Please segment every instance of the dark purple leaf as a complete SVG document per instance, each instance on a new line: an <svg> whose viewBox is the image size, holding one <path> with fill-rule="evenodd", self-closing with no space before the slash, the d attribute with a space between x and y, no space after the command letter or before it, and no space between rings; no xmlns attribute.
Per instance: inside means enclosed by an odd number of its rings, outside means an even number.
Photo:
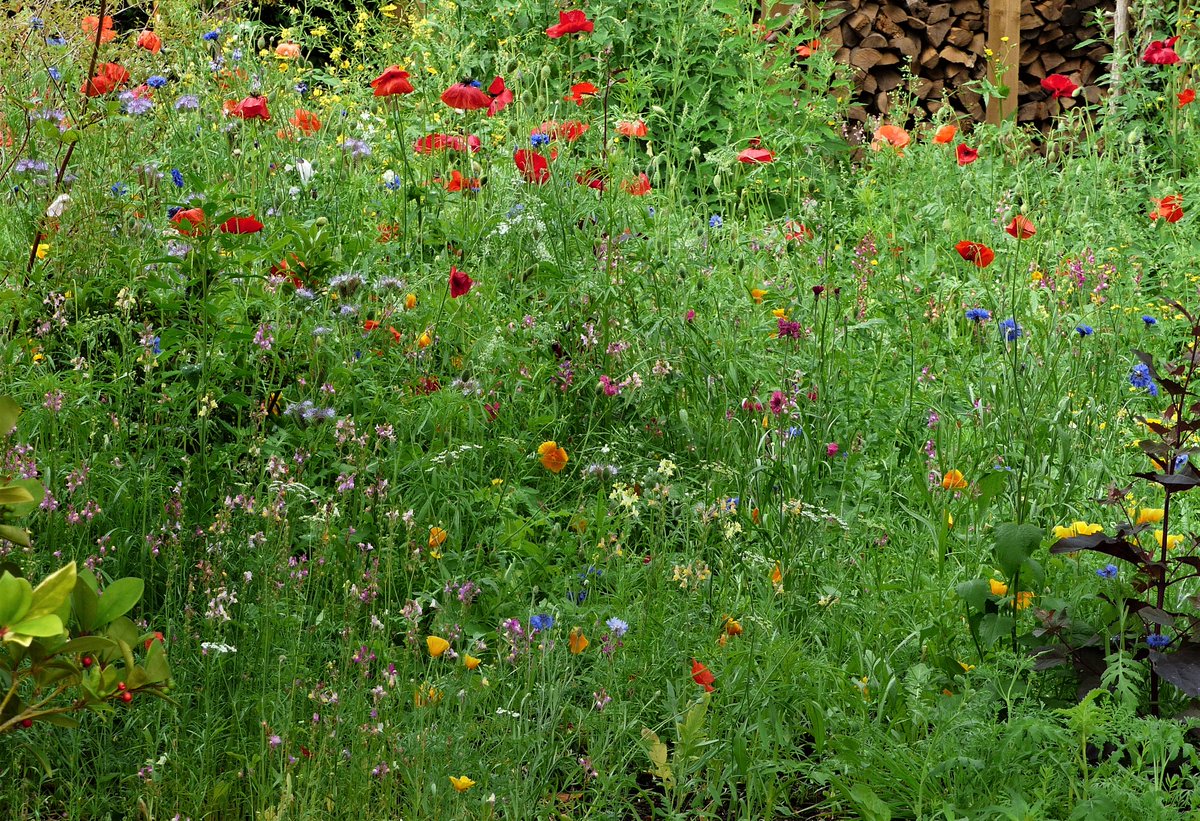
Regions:
<svg viewBox="0 0 1200 821"><path fill-rule="evenodd" d="M1140 566L1149 561L1151 557L1138 547L1118 536L1110 536L1103 533L1070 537L1058 540L1051 548L1051 554L1071 553L1083 550L1098 552Z"/></svg>
<svg viewBox="0 0 1200 821"><path fill-rule="evenodd" d="M1177 651L1164 653L1156 651L1149 651L1149 659L1158 675L1181 690L1190 697L1200 697L1200 645L1185 642Z"/></svg>
<svg viewBox="0 0 1200 821"><path fill-rule="evenodd" d="M1189 490L1200 485L1200 478L1185 473L1177 474L1168 474L1144 472L1132 474L1135 476L1159 484L1168 490L1176 492Z"/></svg>
<svg viewBox="0 0 1200 821"><path fill-rule="evenodd" d="M1139 617L1148 624L1157 624L1172 629L1175 625L1175 620L1172 614L1155 607L1147 606L1136 611Z"/></svg>

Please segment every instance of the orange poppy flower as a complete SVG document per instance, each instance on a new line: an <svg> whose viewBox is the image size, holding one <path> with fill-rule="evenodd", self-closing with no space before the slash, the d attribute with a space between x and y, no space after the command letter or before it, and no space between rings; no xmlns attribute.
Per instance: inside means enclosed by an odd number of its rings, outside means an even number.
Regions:
<svg viewBox="0 0 1200 821"><path fill-rule="evenodd" d="M275 49L275 55L281 59L295 59L300 57L301 51L299 44L292 42L284 42L277 45Z"/></svg>
<svg viewBox="0 0 1200 821"><path fill-rule="evenodd" d="M935 133L932 141L936 144L948 144L953 143L956 138L958 130L957 126L953 124L947 124L939 128Z"/></svg>
<svg viewBox="0 0 1200 821"><path fill-rule="evenodd" d="M646 123L640 119L635 121L622 121L618 123L617 128L618 133L622 136L630 138L645 138L648 134L648 129Z"/></svg>
<svg viewBox="0 0 1200 821"><path fill-rule="evenodd" d="M296 108L293 118L289 118L289 123L296 127L306 136L310 136L318 131L321 127L321 122L317 116L312 112L307 110Z"/></svg>
<svg viewBox="0 0 1200 821"><path fill-rule="evenodd" d="M898 154L902 154L903 150L910 142L910 136L903 128L890 124L880 125L876 131L870 146L873 151L879 151L885 144L895 148Z"/></svg>
<svg viewBox="0 0 1200 821"><path fill-rule="evenodd" d="M141 33L136 42L136 46L144 49L154 54L158 54L161 50L163 44L161 39L157 34L152 31L146 30Z"/></svg>
<svg viewBox="0 0 1200 821"><path fill-rule="evenodd" d="M569 93L563 100L573 102L580 106L584 104L585 100L595 96L599 90L596 86L588 82L573 84Z"/></svg>
<svg viewBox="0 0 1200 821"><path fill-rule="evenodd" d="M117 36L113 29L113 17L106 15L103 19L102 24L97 16L93 15L83 17L81 27L84 32L90 35L95 35L98 25L100 28L100 43L106 43L110 42Z"/></svg>
<svg viewBox="0 0 1200 821"><path fill-rule="evenodd" d="M560 473L565 467L569 460L567 452L554 441L550 440L542 443L537 450L542 465L548 470L556 474Z"/></svg>

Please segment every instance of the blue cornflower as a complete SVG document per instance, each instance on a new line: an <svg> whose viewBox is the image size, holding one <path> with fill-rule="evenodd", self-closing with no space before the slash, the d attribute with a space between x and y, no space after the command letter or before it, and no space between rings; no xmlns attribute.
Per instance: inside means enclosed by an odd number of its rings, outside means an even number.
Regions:
<svg viewBox="0 0 1200 821"><path fill-rule="evenodd" d="M1094 334L1094 330L1091 326L1085 325L1078 325L1075 329L1078 334L1082 337L1090 336Z"/></svg>
<svg viewBox="0 0 1200 821"><path fill-rule="evenodd" d="M991 318L991 313L987 309L977 308L966 309L965 315L966 319L979 323L987 320Z"/></svg>
<svg viewBox="0 0 1200 821"><path fill-rule="evenodd" d="M1096 574L1102 578L1108 579L1112 579L1117 576L1119 571L1117 566L1110 563L1101 568L1096 571Z"/></svg>
<svg viewBox="0 0 1200 821"><path fill-rule="evenodd" d="M468 82L468 86L469 85L477 89L482 87L481 81L474 79Z"/></svg>
<svg viewBox="0 0 1200 821"><path fill-rule="evenodd" d="M167 208L167 213L168 219L174 218L176 214L182 210L182 206L171 206Z"/></svg>
<svg viewBox="0 0 1200 821"><path fill-rule="evenodd" d="M303 82L297 82L294 87L294 91L299 95L303 96L309 91L307 83Z"/></svg>
<svg viewBox="0 0 1200 821"><path fill-rule="evenodd" d="M1189 463L1189 454L1185 452L1177 455L1174 461L1174 472L1178 472Z"/></svg>
<svg viewBox="0 0 1200 821"><path fill-rule="evenodd" d="M178 188L184 188L184 178L179 169L173 168L171 171L171 177L174 184Z"/></svg>
<svg viewBox="0 0 1200 821"><path fill-rule="evenodd" d="M154 75L149 77L146 82L149 87L156 89L160 89L166 85L168 81L165 77L158 75Z"/></svg>
<svg viewBox="0 0 1200 821"><path fill-rule="evenodd" d="M610 617L605 623L608 628L619 638L625 635L629 628L628 623L621 619L616 617Z"/></svg>
<svg viewBox="0 0 1200 821"><path fill-rule="evenodd" d="M530 140L532 146L537 147L549 144L550 140L550 136L546 134L538 132L536 132L531 135Z"/></svg>
<svg viewBox="0 0 1200 821"><path fill-rule="evenodd" d="M152 351L156 356L162 353L160 343L162 337L155 335L152 340Z"/></svg>
<svg viewBox="0 0 1200 821"><path fill-rule="evenodd" d="M241 49L235 49L231 52L231 56L234 61L239 61L243 58L243 53Z"/></svg>
<svg viewBox="0 0 1200 821"><path fill-rule="evenodd" d="M1157 324L1157 319L1149 315L1143 315L1141 318L1147 328L1153 326Z"/></svg>
<svg viewBox="0 0 1200 821"><path fill-rule="evenodd" d="M1007 342L1011 342L1023 336L1023 329L1016 323L1015 319L1012 318L1001 321L1000 326Z"/></svg>
<svg viewBox="0 0 1200 821"><path fill-rule="evenodd" d="M710 228L720 228L723 224L723 220L721 216L715 214L710 217L709 222Z"/></svg>
<svg viewBox="0 0 1200 821"><path fill-rule="evenodd" d="M117 197L121 197L128 193L128 188L122 182L117 182L112 185L111 190L113 195Z"/></svg>
<svg viewBox="0 0 1200 821"><path fill-rule="evenodd" d="M220 38L221 34L221 29L216 29L203 34L203 40L208 41L214 41Z"/></svg>
<svg viewBox="0 0 1200 821"><path fill-rule="evenodd" d="M544 614L531 616L529 624L531 628L534 632L538 632L548 630L553 627L555 621L552 616Z"/></svg>
<svg viewBox="0 0 1200 821"><path fill-rule="evenodd" d="M47 44L51 46L61 47L67 45L67 40L62 35L55 35L47 38Z"/></svg>
<svg viewBox="0 0 1200 821"><path fill-rule="evenodd" d="M55 67L50 67L48 70L48 74L53 81L57 82L61 80L61 74L59 70Z"/></svg>
<svg viewBox="0 0 1200 821"><path fill-rule="evenodd" d="M1158 397L1158 388L1150 375L1148 366L1144 363L1139 363L1133 366L1129 379L1130 383L1133 387L1147 389L1152 397Z"/></svg>
<svg viewBox="0 0 1200 821"><path fill-rule="evenodd" d="M30 27L35 30L40 30L44 28L44 20L36 16L31 18L30 23Z"/></svg>
<svg viewBox="0 0 1200 821"><path fill-rule="evenodd" d="M1151 649L1160 650L1166 647L1171 643L1172 639L1166 635L1158 634L1149 634L1146 639L1146 643Z"/></svg>

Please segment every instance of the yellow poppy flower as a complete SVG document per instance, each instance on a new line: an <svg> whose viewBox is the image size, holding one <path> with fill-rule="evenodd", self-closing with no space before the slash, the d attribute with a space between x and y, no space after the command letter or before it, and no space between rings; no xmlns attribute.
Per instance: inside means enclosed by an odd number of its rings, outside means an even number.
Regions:
<svg viewBox="0 0 1200 821"><path fill-rule="evenodd" d="M783 589L783 579L780 562L776 562L770 576L771 583L777 593L781 593Z"/></svg>
<svg viewBox="0 0 1200 821"><path fill-rule="evenodd" d="M426 331L420 335L417 342L418 348L422 349L428 347L432 343L432 339L428 332Z"/></svg>
<svg viewBox="0 0 1200 821"><path fill-rule="evenodd" d="M961 471L953 469L948 471L944 476L941 484L943 489L950 491L955 491L965 489L968 485Z"/></svg>
<svg viewBox="0 0 1200 821"><path fill-rule="evenodd" d="M1183 541L1184 536L1180 535L1171 534L1166 537L1166 545L1168 550L1172 550L1179 546ZM1160 549L1163 545L1163 531L1160 529L1155 531L1155 537Z"/></svg>
<svg viewBox="0 0 1200 821"><path fill-rule="evenodd" d="M1097 524L1080 521L1075 521L1072 526L1076 535L1083 536L1092 535L1103 531L1103 526Z"/></svg>
<svg viewBox="0 0 1200 821"><path fill-rule="evenodd" d="M36 257L40 260L45 260L48 255L51 246L47 243L39 243L36 250Z"/></svg>
<svg viewBox="0 0 1200 821"><path fill-rule="evenodd" d="M464 654L463 659L465 667L469 670L475 670L481 663L481 659L474 657L469 654Z"/></svg>
<svg viewBox="0 0 1200 821"><path fill-rule="evenodd" d="M418 690L414 692L414 706L419 707L435 705L441 701L443 696L442 692L438 689L428 684L424 684Z"/></svg>
<svg viewBox="0 0 1200 821"><path fill-rule="evenodd" d="M464 792L476 784L476 782L464 775L457 777L452 776L448 778L456 792Z"/></svg>
<svg viewBox="0 0 1200 821"><path fill-rule="evenodd" d="M449 642L443 638L431 635L427 637L426 641L429 653L433 658L437 658L443 655L450 646Z"/></svg>
<svg viewBox="0 0 1200 821"><path fill-rule="evenodd" d="M769 292L764 289L755 288L750 291L753 301L758 304L762 304L764 296Z"/></svg>
<svg viewBox="0 0 1200 821"><path fill-rule="evenodd" d="M447 531L439 527L430 527L430 532L428 542L429 548L435 548L439 547L446 542L448 535Z"/></svg>
<svg viewBox="0 0 1200 821"><path fill-rule="evenodd" d="M415 308L417 304L417 299L416 295L412 293L408 293L405 298L404 305L407 310L411 310Z"/></svg>
<svg viewBox="0 0 1200 821"><path fill-rule="evenodd" d="M1007 595L1008 591L1008 587L1005 583L995 579L990 579L989 581L990 591L992 595L999 597Z"/></svg>
<svg viewBox="0 0 1200 821"><path fill-rule="evenodd" d="M1137 514L1136 523L1137 525L1161 523L1164 515L1164 509L1160 508L1156 509L1152 508L1140 508Z"/></svg>
<svg viewBox="0 0 1200 821"><path fill-rule="evenodd" d="M743 631L743 627L738 621L731 617L727 616L724 625L724 630L727 635L732 636L742 635Z"/></svg>
<svg viewBox="0 0 1200 821"><path fill-rule="evenodd" d="M570 632L568 641L571 654L578 655L582 653L588 646L590 642L584 635L580 627L575 627Z"/></svg>

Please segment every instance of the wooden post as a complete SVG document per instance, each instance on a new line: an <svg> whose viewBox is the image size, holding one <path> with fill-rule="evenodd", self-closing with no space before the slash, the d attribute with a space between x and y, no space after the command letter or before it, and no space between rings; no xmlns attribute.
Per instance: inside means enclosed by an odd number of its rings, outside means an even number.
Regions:
<svg viewBox="0 0 1200 821"><path fill-rule="evenodd" d="M989 101L986 114L986 122L997 126L1002 120L1014 115L1018 107L1018 74L1020 62L1020 26L1021 0L989 0L988 37L988 47L992 54L990 61L1004 65L1005 69L1003 76L990 78L994 84L1008 88L1008 95L1003 100L994 98Z"/></svg>

